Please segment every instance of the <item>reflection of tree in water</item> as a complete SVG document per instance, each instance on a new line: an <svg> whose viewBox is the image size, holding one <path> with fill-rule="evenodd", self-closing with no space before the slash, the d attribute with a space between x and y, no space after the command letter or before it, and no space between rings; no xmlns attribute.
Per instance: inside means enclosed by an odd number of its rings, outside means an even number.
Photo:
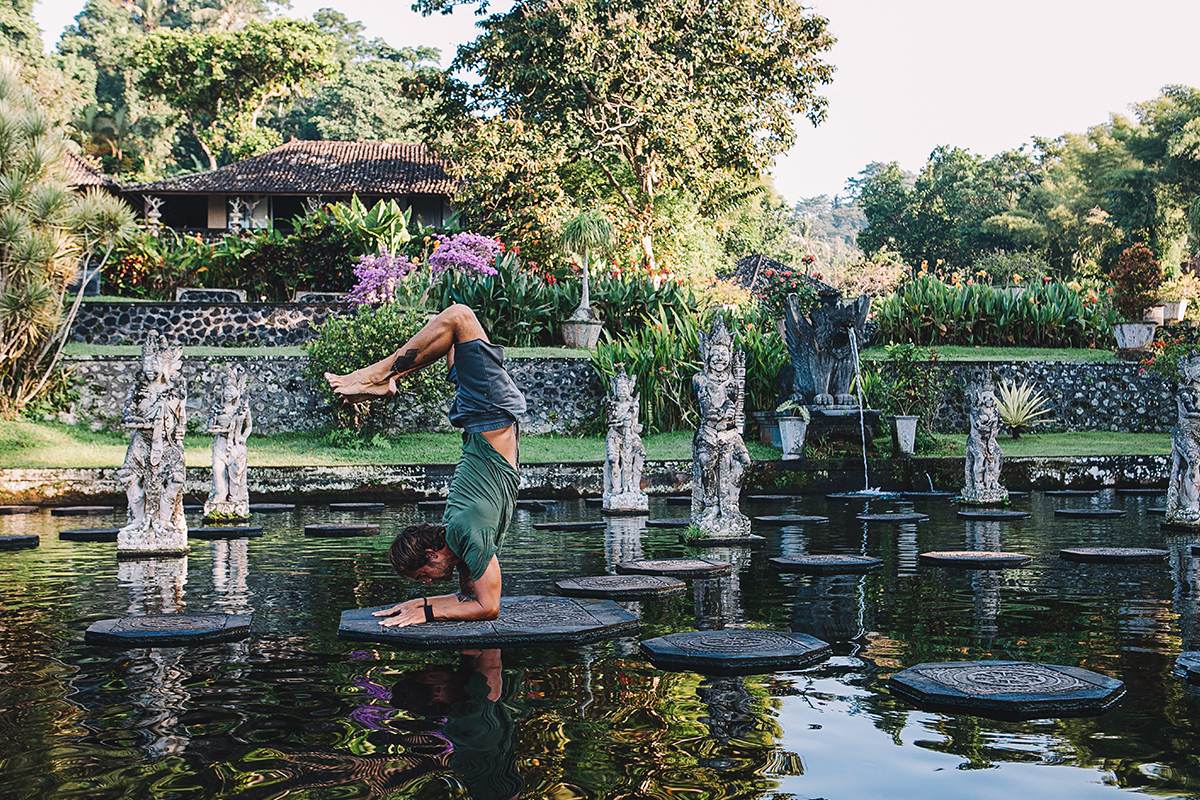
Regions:
<svg viewBox="0 0 1200 800"><path fill-rule="evenodd" d="M793 609L791 628L793 632L807 634L834 645L853 642L864 635L864 608L863 585L866 576L853 574L822 576L798 576L796 580L796 598Z"/></svg>

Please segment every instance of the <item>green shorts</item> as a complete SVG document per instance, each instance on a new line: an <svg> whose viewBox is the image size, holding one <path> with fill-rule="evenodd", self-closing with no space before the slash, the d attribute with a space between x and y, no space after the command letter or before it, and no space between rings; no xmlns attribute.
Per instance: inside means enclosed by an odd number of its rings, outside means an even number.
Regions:
<svg viewBox="0 0 1200 800"><path fill-rule="evenodd" d="M446 544L466 565L472 580L480 580L494 555L498 555L505 534L514 517L519 479L518 473L508 461L496 451L481 433L465 433L461 457L453 476L442 521L446 528Z"/></svg>

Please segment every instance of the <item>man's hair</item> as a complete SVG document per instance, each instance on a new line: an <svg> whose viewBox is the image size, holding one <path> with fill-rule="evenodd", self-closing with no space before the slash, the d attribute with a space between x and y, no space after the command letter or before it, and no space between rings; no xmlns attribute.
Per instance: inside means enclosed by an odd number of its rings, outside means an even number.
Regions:
<svg viewBox="0 0 1200 800"><path fill-rule="evenodd" d="M394 539L389 552L389 559L395 571L400 574L416 571L430 562L426 550L439 551L446 545L445 526L428 523L419 523L405 528Z"/></svg>

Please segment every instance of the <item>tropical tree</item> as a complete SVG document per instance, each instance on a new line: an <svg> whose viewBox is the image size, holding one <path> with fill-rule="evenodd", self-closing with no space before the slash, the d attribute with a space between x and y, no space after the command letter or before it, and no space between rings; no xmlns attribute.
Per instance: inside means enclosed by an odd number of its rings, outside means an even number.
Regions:
<svg viewBox="0 0 1200 800"><path fill-rule="evenodd" d="M601 209L590 209L579 214L565 224L560 235L560 242L564 252L580 257L582 276L582 287L581 302L569 319L578 321L593 320L597 317L590 307L590 253L594 250L606 251L612 246L612 226Z"/></svg>

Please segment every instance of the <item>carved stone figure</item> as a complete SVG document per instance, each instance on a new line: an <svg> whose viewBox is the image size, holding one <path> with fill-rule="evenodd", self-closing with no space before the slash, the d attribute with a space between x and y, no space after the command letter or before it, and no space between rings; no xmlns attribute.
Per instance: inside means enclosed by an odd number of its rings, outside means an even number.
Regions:
<svg viewBox="0 0 1200 800"><path fill-rule="evenodd" d="M604 474L603 510L618 512L648 511L648 499L641 486L645 449L640 436L642 425L638 423L640 395L633 392L634 380L623 370L612 379L612 393L605 402L609 430L606 441L606 458Z"/></svg>
<svg viewBox="0 0 1200 800"><path fill-rule="evenodd" d="M714 322L711 333L700 333L700 347L704 369L693 378L700 414L700 424L694 439L693 452L693 485L691 521L709 536L749 536L751 522L739 510L740 489L750 458L742 437L744 412L745 353L733 347L732 336L719 316Z"/></svg>
<svg viewBox="0 0 1200 800"><path fill-rule="evenodd" d="M856 354L864 344L864 330L871 299L865 294L852 301L843 300L835 290L823 290L820 295L820 304L805 315L801 310L796 295L789 296L784 316L785 332L793 370L793 383L789 399L798 404L811 402L816 405L857 405L857 399L851 392L855 371Z"/></svg>
<svg viewBox="0 0 1200 800"><path fill-rule="evenodd" d="M966 446L965 473L965 485L960 497L963 502L974 504L995 504L1008 502L1008 491L1000 483L1002 456L997 440L1000 423L993 381L989 372L978 372L968 389L970 430Z"/></svg>
<svg viewBox="0 0 1200 800"><path fill-rule="evenodd" d="M1177 421L1171 432L1172 449L1171 456L1171 467L1166 506L1166 520L1169 524L1200 526L1200 355L1193 354L1179 359L1179 369L1181 376L1176 393Z"/></svg>
<svg viewBox="0 0 1200 800"><path fill-rule="evenodd" d="M163 335L151 333L143 345L140 371L126 401L121 423L133 433L125 461L118 475L126 486L129 522L118 534L118 552L128 554L179 554L188 552L187 529L182 506L185 476L183 440L186 429L186 383L180 375L183 348L171 347Z"/></svg>
<svg viewBox="0 0 1200 800"><path fill-rule="evenodd" d="M249 500L247 484L247 463L248 459L247 440L252 430L251 414L246 390L247 376L242 368L229 366L226 370L220 398L213 404L208 423L208 431L214 434L212 453L212 488L204 506L204 517L210 519L244 519L249 517Z"/></svg>

